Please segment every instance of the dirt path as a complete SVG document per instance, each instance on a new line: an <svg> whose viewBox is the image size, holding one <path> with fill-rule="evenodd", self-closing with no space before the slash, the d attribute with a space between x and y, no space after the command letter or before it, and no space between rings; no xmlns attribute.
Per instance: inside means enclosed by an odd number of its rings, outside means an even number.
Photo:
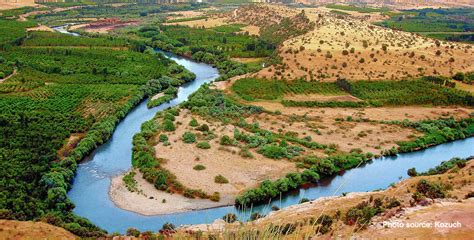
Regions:
<svg viewBox="0 0 474 240"><path fill-rule="evenodd" d="M18 70L14 69L13 73L6 77L2 79L0 79L0 83L2 83L7 80L13 76L18 72L16 71Z"/></svg>

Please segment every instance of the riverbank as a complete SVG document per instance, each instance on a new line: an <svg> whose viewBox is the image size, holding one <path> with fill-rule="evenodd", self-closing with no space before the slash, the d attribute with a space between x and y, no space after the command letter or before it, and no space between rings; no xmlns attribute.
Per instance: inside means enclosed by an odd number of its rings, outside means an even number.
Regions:
<svg viewBox="0 0 474 240"><path fill-rule="evenodd" d="M270 212L267 216L254 221L242 224L235 223L226 225L221 219L209 224L186 225L179 228L177 235L190 232L201 231L210 235L222 234L226 236L231 234L238 236L243 233L250 233L257 229L263 236L270 235L276 238L268 229L272 226L282 226L286 224L300 225L293 232L288 234L288 238L314 235L317 224L304 225L308 219L326 215L331 217L332 221L328 232L323 235L317 235L318 238L360 238L364 239L400 237L404 238L429 239L437 238L468 239L474 231L474 198L467 196L474 191L473 181L474 177L471 173L474 167L474 161L470 160L463 168L456 167L442 174L412 177L397 183L382 191L348 193L342 196L323 197L313 201L295 205L276 211ZM344 222L346 212L365 201L370 203L379 198L387 202L391 199L395 199L399 202L398 206L387 208L381 213L375 215L365 228L356 228L357 225L351 225ZM449 185L445 198L428 199L417 204L413 201L413 194L418 191L417 185L422 180ZM401 227L395 223L407 225L421 223L432 223L432 227ZM438 223L456 223L458 227L443 227Z"/></svg>
<svg viewBox="0 0 474 240"><path fill-rule="evenodd" d="M172 194L157 190L153 185L149 183L143 178L141 173L137 171L137 174L133 177L136 181L139 192L132 192L128 190L122 178L126 173L113 177L111 180L109 191L110 200L119 208L147 216L177 213L233 205L235 196L222 196L220 202L214 202L207 199L191 199L179 194Z"/></svg>

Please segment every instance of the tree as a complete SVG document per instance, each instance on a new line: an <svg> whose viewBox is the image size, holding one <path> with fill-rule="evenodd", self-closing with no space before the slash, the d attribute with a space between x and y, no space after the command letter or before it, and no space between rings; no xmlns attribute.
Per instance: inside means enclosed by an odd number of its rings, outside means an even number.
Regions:
<svg viewBox="0 0 474 240"><path fill-rule="evenodd" d="M411 177L417 176L418 174L415 168L410 168L409 170L408 168L407 174Z"/></svg>
<svg viewBox="0 0 474 240"><path fill-rule="evenodd" d="M462 72L457 72L452 78L459 81L464 81L465 79L466 78L464 73Z"/></svg>

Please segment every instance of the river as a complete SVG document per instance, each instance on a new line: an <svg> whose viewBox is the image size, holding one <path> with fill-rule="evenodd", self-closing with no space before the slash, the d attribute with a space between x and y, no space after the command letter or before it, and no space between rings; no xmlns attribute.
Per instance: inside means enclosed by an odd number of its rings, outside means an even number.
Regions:
<svg viewBox="0 0 474 240"><path fill-rule="evenodd" d="M142 102L129 113L118 125L109 141L101 146L79 165L72 187L68 194L75 206L74 213L87 218L98 226L110 232L117 232L124 233L129 226L144 231L148 230L157 231L164 223L169 222L176 225L210 223L230 212L235 212L243 221L249 218L249 212L240 212L232 206L223 207L172 214L152 216L145 216L118 208L110 199L108 193L112 177L122 174L131 168L132 141L133 135L140 131L141 124L150 119L159 111L177 105L185 100L204 83L210 82L218 77L218 71L210 65L196 62L167 53L165 55L196 74L196 80L186 84L179 88L178 96L170 102L148 110L145 101ZM342 174L330 178L322 179L317 185L310 188L297 190L269 204L254 207L254 210L259 211L264 214L269 213L271 205L276 205L281 208L297 204L301 198L316 199L320 197L335 196L340 195L345 192L362 192L382 189L407 177L407 169L414 167L420 172L425 171L452 157L466 157L474 155L474 138L469 138L440 145L416 152L401 154L395 157L390 157L375 159L361 167L349 170Z"/></svg>

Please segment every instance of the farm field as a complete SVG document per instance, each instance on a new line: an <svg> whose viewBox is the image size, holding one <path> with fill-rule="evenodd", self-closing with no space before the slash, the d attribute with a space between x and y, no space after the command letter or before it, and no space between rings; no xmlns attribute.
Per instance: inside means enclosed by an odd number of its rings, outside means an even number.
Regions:
<svg viewBox="0 0 474 240"><path fill-rule="evenodd" d="M127 113L150 91L143 87L150 79L159 78L167 74L176 78L177 84L191 80L185 78L180 67L175 66L176 72L170 73L167 68L175 64L158 55L116 49L117 46L132 46L123 41L117 42L104 37L71 39L67 36L56 33L34 32L27 41L17 40L27 35L24 24L30 27L32 23L13 20L2 20L10 30L2 31L0 35L3 40L1 54L2 63L11 67L4 72L9 73L14 69L15 74L0 83L1 134L2 196L0 207L7 218L22 220L35 219L45 214L54 215L57 220L56 224L77 234L81 232L94 236L102 235L103 231L89 222L71 213L72 205L66 194L77 162L110 137L116 123ZM71 146L63 160L59 162L58 150L68 141L70 134L78 134L82 140L75 146ZM81 49L73 48L80 45L88 47Z"/></svg>
<svg viewBox="0 0 474 240"><path fill-rule="evenodd" d="M395 236L464 237L473 233L472 220L472 149L467 148L474 135L474 50L472 46L472 11L467 8L424 8L404 3L391 4L331 3L320 4L258 3L230 1L180 3L102 2L88 1L43 3L33 6L0 9L0 215L0 238L38 238L201 239L254 238L283 239L348 237L363 238ZM415 222L428 218L436 222L444 217L457 220L465 225L458 231L400 231L382 226L385 221Z"/></svg>

